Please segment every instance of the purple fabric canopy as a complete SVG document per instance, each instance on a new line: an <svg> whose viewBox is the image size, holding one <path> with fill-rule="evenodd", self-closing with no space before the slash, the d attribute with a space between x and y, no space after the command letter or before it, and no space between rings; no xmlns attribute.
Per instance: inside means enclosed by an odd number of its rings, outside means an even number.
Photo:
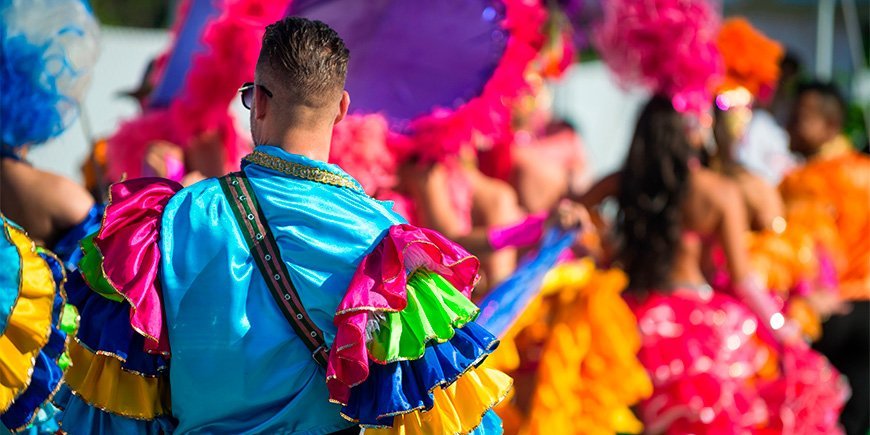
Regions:
<svg viewBox="0 0 870 435"><path fill-rule="evenodd" d="M351 95L353 113L383 113L390 121L392 127L401 130L412 120L440 108L454 109L480 94L498 64L505 49L508 35L501 27L505 7L497 0L369 0L295 0L286 13L323 21L338 32L350 50L350 59L347 88Z"/></svg>

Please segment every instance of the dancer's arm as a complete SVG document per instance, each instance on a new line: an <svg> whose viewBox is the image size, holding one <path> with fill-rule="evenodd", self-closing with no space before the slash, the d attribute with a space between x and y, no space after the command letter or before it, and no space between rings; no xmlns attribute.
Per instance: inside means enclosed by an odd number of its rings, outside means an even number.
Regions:
<svg viewBox="0 0 870 435"><path fill-rule="evenodd" d="M608 198L616 196L618 194L621 175L618 171L599 180L585 192L581 193L573 192L569 192L568 199L579 203L588 209L595 208Z"/></svg>
<svg viewBox="0 0 870 435"><path fill-rule="evenodd" d="M795 343L800 341L800 331L793 323L787 322L781 311L781 306L763 286L759 280L751 274L745 236L748 231L748 221L746 208L739 191L735 185L728 183L718 188L714 197L720 216L718 231L719 238L726 256L728 271L734 284L734 291L749 308L766 323L767 327L783 342Z"/></svg>

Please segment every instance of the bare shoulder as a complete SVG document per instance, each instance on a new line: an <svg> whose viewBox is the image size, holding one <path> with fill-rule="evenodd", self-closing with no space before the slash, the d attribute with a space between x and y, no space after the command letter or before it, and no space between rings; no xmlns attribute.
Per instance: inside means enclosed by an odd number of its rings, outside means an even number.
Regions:
<svg viewBox="0 0 870 435"><path fill-rule="evenodd" d="M707 169L703 168L693 172L691 179L691 191L696 195L712 206L720 209L732 206L737 202L741 202L741 194L739 186L735 181Z"/></svg>

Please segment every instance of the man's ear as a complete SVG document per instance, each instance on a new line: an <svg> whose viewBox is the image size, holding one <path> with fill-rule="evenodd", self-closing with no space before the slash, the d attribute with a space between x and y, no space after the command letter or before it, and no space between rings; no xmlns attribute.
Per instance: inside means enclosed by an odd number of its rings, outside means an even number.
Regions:
<svg viewBox="0 0 870 435"><path fill-rule="evenodd" d="M337 124L345 118L347 114L349 108L350 100L349 94L346 90L342 92L342 96L339 105L339 110L334 122L334 124Z"/></svg>
<svg viewBox="0 0 870 435"><path fill-rule="evenodd" d="M270 98L259 87L255 87L254 94L255 98L255 102L253 110L255 115L255 119L263 119L267 114L269 110L269 102Z"/></svg>

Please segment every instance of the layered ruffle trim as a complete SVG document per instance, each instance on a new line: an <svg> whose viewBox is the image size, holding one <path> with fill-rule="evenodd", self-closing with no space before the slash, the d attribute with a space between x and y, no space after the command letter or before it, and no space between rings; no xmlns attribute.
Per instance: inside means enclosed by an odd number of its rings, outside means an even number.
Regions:
<svg viewBox="0 0 870 435"><path fill-rule="evenodd" d="M428 342L444 343L453 338L456 328L460 328L474 320L479 311L474 304L441 276L428 271L421 270L414 273L408 281L407 292L407 306L403 311L385 313L382 320L375 320L369 324L370 336L368 344L369 358L380 364L386 364L397 361L418 359L424 356Z"/></svg>
<svg viewBox="0 0 870 435"><path fill-rule="evenodd" d="M74 271L66 286L69 302L78 309L81 319L75 340L92 353L117 359L122 370L141 376L154 377L163 374L168 367L168 359L162 355L149 353L144 350L145 338L134 331L130 324L130 308L128 304L109 300L91 291L80 273Z"/></svg>
<svg viewBox="0 0 870 435"><path fill-rule="evenodd" d="M621 294L627 283L627 277L619 270L602 271L589 269L584 261L563 264L551 271L544 283L544 292L553 294L552 323L548 330L536 376L537 380L528 417L527 430L532 433L548 432L571 434L587 431L591 433L643 433L643 426L632 413L631 406L652 395L652 383L636 356L641 344L636 320Z"/></svg>
<svg viewBox="0 0 870 435"><path fill-rule="evenodd" d="M0 242L0 252L5 260L10 260L11 269L8 275L4 273L3 282L5 295L16 295L11 298L4 298L4 314L0 341L0 419L7 428L18 430L29 424L38 408L53 396L63 376L57 361L63 351L66 336L58 327L65 299L59 287L64 281L63 267L53 255L40 255L34 244L20 228L3 219L4 238Z"/></svg>
<svg viewBox="0 0 870 435"><path fill-rule="evenodd" d="M351 388L368 379L370 362L419 358L427 341L443 342L450 339L452 330L469 321L477 314L472 304L460 301L468 298L478 279L479 260L457 245L436 232L407 225L397 225L390 228L388 234L360 264L338 309L334 321L337 331L330 353L327 369L327 383L331 400L343 404L348 402ZM398 314L410 306L404 316ZM414 287L409 298L409 284ZM417 270L426 271L418 275Z"/></svg>
<svg viewBox="0 0 870 435"><path fill-rule="evenodd" d="M156 435L168 433L172 433L175 427L174 421L170 417L164 416L149 420L142 420L130 418L104 411L89 404L63 384L52 402L62 411L57 414L57 419L62 422L62 430L69 435L82 435L103 433L110 434L141 435Z"/></svg>
<svg viewBox="0 0 870 435"><path fill-rule="evenodd" d="M79 263L79 271L84 281L92 291L109 300L117 302L124 302L124 299L108 281L102 266L104 261L102 256L95 246L93 241L97 234L96 232L80 240L80 244L83 255Z"/></svg>
<svg viewBox="0 0 870 435"><path fill-rule="evenodd" d="M73 363L65 375L66 385L82 400L94 408L124 417L141 420L150 420L170 414L169 382L167 376L145 377L121 369L122 362L114 357L96 354L74 341L70 341L68 351ZM57 405L66 408L65 404L59 401Z"/></svg>
<svg viewBox="0 0 870 435"><path fill-rule="evenodd" d="M366 429L366 433L381 434L403 434L408 435L439 434L502 434L501 421L491 409L499 403L508 395L512 385L512 379L503 373L492 369L478 368L468 372L455 383L432 391L434 406L429 410L418 410L394 417L391 428L382 428Z"/></svg>
<svg viewBox="0 0 870 435"><path fill-rule="evenodd" d="M145 337L145 351L169 355L169 344L163 318L161 297L156 285L158 268L161 256L158 244L160 231L160 223L166 204L183 186L170 180L156 178L140 178L114 184L110 187L110 200L106 208L101 229L93 239L94 251L107 261L99 261L99 270L89 263L88 270L102 273L85 274L85 278L101 277L131 306L129 323L136 332Z"/></svg>
<svg viewBox="0 0 870 435"><path fill-rule="evenodd" d="M477 281L479 262L465 251L436 232L405 225L391 227L387 236L361 263L334 318L338 329L330 354L327 377L331 401L343 404L342 416L367 428L394 433L469 433L482 424L495 427L495 422L483 416L509 393L512 381L502 372L478 367L498 345L497 339L485 329L473 322L479 311L469 299L471 290Z"/></svg>
<svg viewBox="0 0 870 435"><path fill-rule="evenodd" d="M497 347L498 341L483 328L473 323L469 323L464 327L456 330L454 336L450 341L429 346L421 358L409 361L400 361L384 365L372 364L370 375L363 383L351 389L350 399L342 410L342 414L351 421L372 426L390 426L394 416L411 412L415 410L430 410L434 405L433 390L456 383L476 367Z"/></svg>

